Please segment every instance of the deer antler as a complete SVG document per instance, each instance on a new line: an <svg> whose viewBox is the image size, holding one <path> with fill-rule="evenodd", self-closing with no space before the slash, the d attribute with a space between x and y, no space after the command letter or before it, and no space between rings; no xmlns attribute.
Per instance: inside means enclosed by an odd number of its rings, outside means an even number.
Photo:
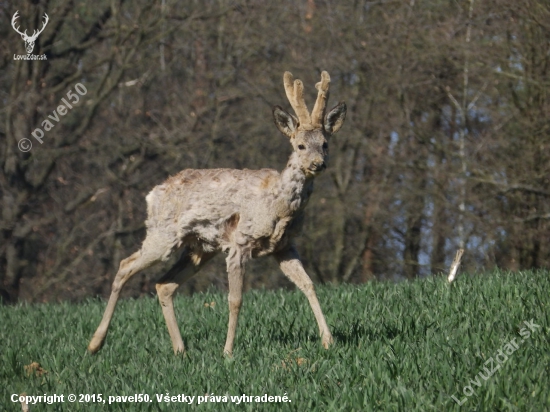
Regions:
<svg viewBox="0 0 550 412"><path fill-rule="evenodd" d="M16 27L16 21L19 16L18 17L18 12L17 10L12 19L12 26L15 31L19 34L25 38L28 37L25 29L25 31L23 34L20 30L19 32L19 27Z"/></svg>
<svg viewBox="0 0 550 412"><path fill-rule="evenodd" d="M19 16L18 17L18 12L17 10L12 19L12 26L15 31L22 36L25 41L29 41L31 42L35 41L39 34L44 30L46 26L49 21L49 17L45 12L44 15L44 19L43 26L39 31L35 30L34 31L32 36L28 36L26 33L26 29L25 32L21 32L17 26L16 28L16 21Z"/></svg>
<svg viewBox="0 0 550 412"><path fill-rule="evenodd" d="M45 21L43 23L43 27L38 31L34 31L32 36L31 37L32 40L36 40L36 39L40 33L42 33L46 26L49 21L49 18L47 14L45 13L44 12L44 17Z"/></svg>
<svg viewBox="0 0 550 412"><path fill-rule="evenodd" d="M298 117L299 121L299 125L301 129L307 128L311 128L311 119L303 95L303 84L301 80L294 80L292 74L288 71L284 73L284 85L287 97L290 103Z"/></svg>
<svg viewBox="0 0 550 412"><path fill-rule="evenodd" d="M290 103L297 115L299 120L299 128L302 130L309 130L323 127L324 116L329 93L330 77L327 71L323 71L321 75L321 81L316 84L318 91L318 95L311 116L307 108L303 95L303 83L299 80L294 80L292 74L287 71L284 75L284 85L287 97Z"/></svg>
<svg viewBox="0 0 550 412"><path fill-rule="evenodd" d="M327 71L323 71L321 74L321 81L317 83L315 87L318 89L318 96L311 115L312 121L314 127L322 127L324 119L326 107L327 102L329 94L330 77Z"/></svg>

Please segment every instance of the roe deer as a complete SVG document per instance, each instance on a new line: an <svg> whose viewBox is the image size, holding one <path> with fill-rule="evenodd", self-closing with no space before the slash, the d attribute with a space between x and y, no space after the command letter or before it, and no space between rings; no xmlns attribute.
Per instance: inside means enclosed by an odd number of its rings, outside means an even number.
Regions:
<svg viewBox="0 0 550 412"><path fill-rule="evenodd" d="M293 79L292 73L284 72L284 85L286 94L297 116L291 115L278 106L273 107L274 120L278 129L289 138L294 151L282 173L272 169L251 170L217 169L198 170L186 169L157 186L147 196L147 235L140 250L122 261L113 283L110 297L103 318L88 347L91 353L97 352L102 346L122 287L132 275L158 262L167 260L174 251L182 249L181 256L177 262L155 285L175 353L184 352L184 346L174 312L172 297L179 285L195 275L201 267L220 250L227 254L226 260L229 282L229 321L224 353L231 356L239 311L241 307L244 270L247 259L273 254L283 272L307 297L317 321L323 346L328 349L333 339L322 312L312 282L303 267L292 240L300 229L303 219L304 209L313 190L313 178L325 169L328 156L327 138L338 131L345 120L346 106L342 101L325 115L330 79L327 72L323 70L320 82L316 84L318 95L311 116L305 104L302 81Z"/></svg>

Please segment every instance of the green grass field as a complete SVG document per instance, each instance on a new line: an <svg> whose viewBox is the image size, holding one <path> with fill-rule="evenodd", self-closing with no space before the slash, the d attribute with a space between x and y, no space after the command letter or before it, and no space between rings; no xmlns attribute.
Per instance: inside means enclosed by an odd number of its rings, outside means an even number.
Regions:
<svg viewBox="0 0 550 412"><path fill-rule="evenodd" d="M44 395L63 394L65 403L31 405L30 411L153 411L186 410L223 411L227 410L358 411L550 411L550 272L524 272L515 274L498 273L473 276L461 275L450 287L442 277L399 283L374 282L360 286L317 287L319 299L336 341L335 346L327 351L321 347L315 320L305 297L298 291L254 291L245 294L232 360L222 357L228 318L227 296L216 292L177 298L175 302L177 316L187 350L187 356L174 356L159 304L155 298L120 301L104 348L94 357L86 353L86 347L101 317L106 303L96 300L81 304L47 304L0 307L0 411L21 411L20 403L11 403L12 394ZM128 396L147 393L152 402L121 402L108 405L108 396ZM156 394L195 396L192 404L158 402ZM262 403L243 396L287 396L291 402ZM37 361L46 372L28 375L25 366ZM78 402L79 394L96 395L96 402ZM77 402L67 402L68 394L77 394ZM241 404L232 403L231 396L240 396ZM196 404L206 393L208 401ZM97 403L98 393L107 403ZM529 328L524 322L533 320Z"/></svg>

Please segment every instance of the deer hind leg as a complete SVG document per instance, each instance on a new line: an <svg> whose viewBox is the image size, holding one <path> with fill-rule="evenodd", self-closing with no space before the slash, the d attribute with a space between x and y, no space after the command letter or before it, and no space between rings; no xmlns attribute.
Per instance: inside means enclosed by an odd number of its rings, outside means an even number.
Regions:
<svg viewBox="0 0 550 412"><path fill-rule="evenodd" d="M229 254L226 259L229 283L229 293L228 297L229 309L229 319L227 336L224 351L224 355L232 356L233 347L237 324L239 313L242 303L242 294L244 274L244 261L242 251L236 247L229 250Z"/></svg>
<svg viewBox="0 0 550 412"><path fill-rule="evenodd" d="M135 274L153 265L162 260L166 260L171 252L173 245L166 245L162 246L164 242L157 236L148 234L140 250L129 257L121 261L119 268L112 285L111 294L101 321L88 346L88 351L95 354L103 345L119 296L121 290L125 283Z"/></svg>
<svg viewBox="0 0 550 412"><path fill-rule="evenodd" d="M157 293L172 343L175 354L184 353L185 349L181 335L176 320L173 304L173 294L180 285L195 275L204 265L208 261L215 255L214 253L202 254L192 254L188 248L184 248L180 258L172 268L157 282L156 287Z"/></svg>
<svg viewBox="0 0 550 412"><path fill-rule="evenodd" d="M279 264L282 271L307 297L317 322L323 346L327 349L333 342L333 338L326 322L314 289L314 285L304 269L297 252L293 247L277 253L275 257Z"/></svg>

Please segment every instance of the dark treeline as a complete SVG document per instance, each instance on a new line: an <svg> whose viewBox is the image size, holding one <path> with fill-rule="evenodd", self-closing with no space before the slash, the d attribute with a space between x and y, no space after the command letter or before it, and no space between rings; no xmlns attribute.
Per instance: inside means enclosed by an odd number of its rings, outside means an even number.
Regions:
<svg viewBox="0 0 550 412"><path fill-rule="evenodd" d="M317 181L299 248L311 277L318 282L362 282L373 279L413 278L446 271L458 247L465 245L464 270L472 271L497 267L513 270L550 267L550 2L538 0L335 1L331 0L269 1L110 1L40 0L0 4L0 291L5 301L74 299L107 294L120 261L138 249L144 237L145 194L164 179L184 168L283 168L291 147L272 123L271 106L278 104L290 110L281 79L286 69L304 81L310 106L321 69L331 73L331 105L345 99L349 114L342 131L331 140L329 168ZM289 285L272 261L264 258L249 266L246 287ZM88 92L44 135L42 145L32 135L80 82ZM46 12L50 22L36 40L33 54L48 56L44 61L14 60L14 55L25 54L25 44L10 24L17 9L20 31L40 28ZM213 285L226 287L225 264L219 259L181 289L189 293ZM157 267L135 277L123 292L129 296L151 293L163 268ZM18 149L18 141L28 137L34 147L25 154Z"/></svg>

